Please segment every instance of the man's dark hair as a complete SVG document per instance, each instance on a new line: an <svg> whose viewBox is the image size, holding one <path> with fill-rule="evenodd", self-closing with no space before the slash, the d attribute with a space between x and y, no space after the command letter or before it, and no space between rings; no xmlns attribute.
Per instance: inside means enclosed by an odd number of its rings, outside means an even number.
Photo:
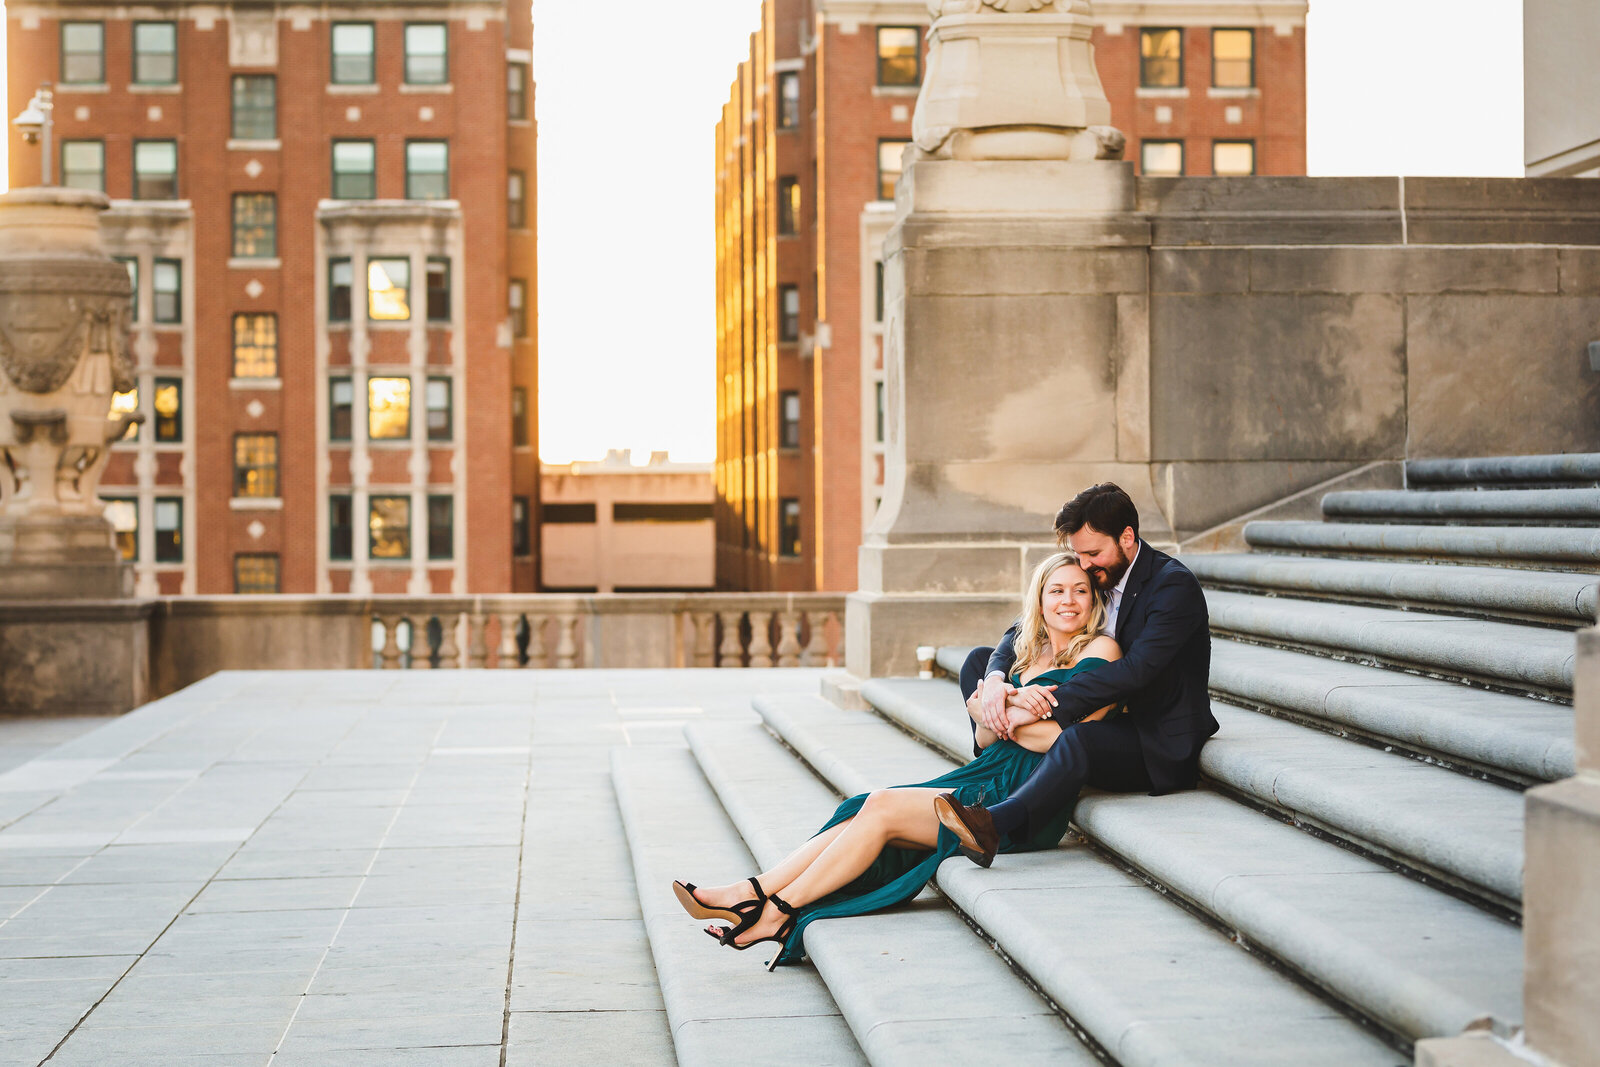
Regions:
<svg viewBox="0 0 1600 1067"><path fill-rule="evenodd" d="M1097 532L1115 539L1119 538L1124 529L1131 528L1138 536L1139 520L1137 510L1128 495L1115 483L1107 482L1089 487L1062 506L1055 519L1055 529L1058 541L1065 543L1065 539L1087 525Z"/></svg>

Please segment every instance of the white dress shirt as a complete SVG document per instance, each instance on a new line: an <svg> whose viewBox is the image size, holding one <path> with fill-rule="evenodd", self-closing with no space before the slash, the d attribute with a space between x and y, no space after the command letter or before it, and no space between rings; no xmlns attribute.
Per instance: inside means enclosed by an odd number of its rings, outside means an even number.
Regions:
<svg viewBox="0 0 1600 1067"><path fill-rule="evenodd" d="M1110 593L1106 621L1106 632L1112 636L1116 636L1118 618L1123 595L1133 567L1140 550L1138 542L1136 542L1135 552L1122 576Z"/></svg>

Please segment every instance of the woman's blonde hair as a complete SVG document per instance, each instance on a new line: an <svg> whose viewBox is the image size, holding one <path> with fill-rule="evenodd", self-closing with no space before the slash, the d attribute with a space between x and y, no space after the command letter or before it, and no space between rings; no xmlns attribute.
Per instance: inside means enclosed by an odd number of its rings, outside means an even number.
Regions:
<svg viewBox="0 0 1600 1067"><path fill-rule="evenodd" d="M1041 607L1042 595L1048 578L1056 569L1069 564L1081 568L1077 554L1071 551L1063 551L1051 555L1039 564L1031 577L1019 620L1017 636L1014 642L1015 670L1023 671L1035 662L1039 655L1050 648L1051 643ZM1063 667L1071 664L1094 639L1103 633L1106 621L1105 599L1094 589L1091 581L1091 602L1086 627L1069 640L1065 648L1055 655L1052 667Z"/></svg>

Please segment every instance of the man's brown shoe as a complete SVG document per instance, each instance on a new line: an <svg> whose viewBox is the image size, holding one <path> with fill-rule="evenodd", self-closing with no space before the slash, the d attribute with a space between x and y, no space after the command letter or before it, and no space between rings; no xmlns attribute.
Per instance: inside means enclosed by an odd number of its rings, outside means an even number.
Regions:
<svg viewBox="0 0 1600 1067"><path fill-rule="evenodd" d="M953 792L944 792L935 797L934 804L938 820L958 838L962 853L982 868L987 868L991 865L999 843L999 835L986 808L978 805L966 806L960 803Z"/></svg>

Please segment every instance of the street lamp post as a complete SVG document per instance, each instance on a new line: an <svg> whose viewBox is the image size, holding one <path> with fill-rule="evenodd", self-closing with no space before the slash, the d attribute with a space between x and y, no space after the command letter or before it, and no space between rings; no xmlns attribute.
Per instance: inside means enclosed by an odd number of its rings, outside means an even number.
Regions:
<svg viewBox="0 0 1600 1067"><path fill-rule="evenodd" d="M46 186L52 185L53 86L51 82L44 82L38 89L24 110L12 121L28 144L38 143L41 147L41 185Z"/></svg>

